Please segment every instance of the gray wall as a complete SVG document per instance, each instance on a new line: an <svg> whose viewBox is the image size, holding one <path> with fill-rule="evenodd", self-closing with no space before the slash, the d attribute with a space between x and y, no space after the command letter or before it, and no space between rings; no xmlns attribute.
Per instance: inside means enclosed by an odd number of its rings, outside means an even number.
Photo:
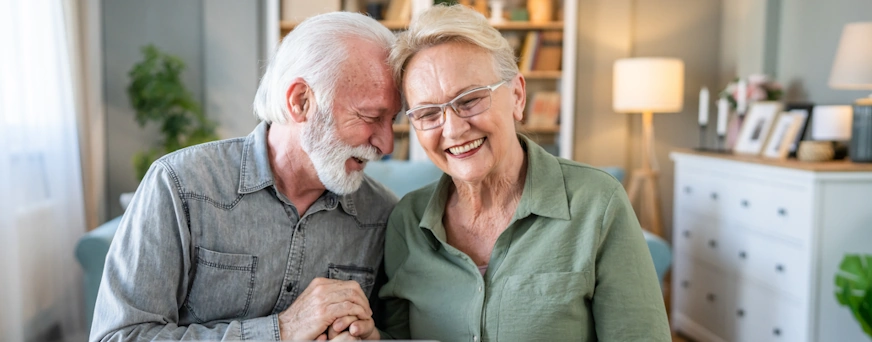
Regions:
<svg viewBox="0 0 872 342"><path fill-rule="evenodd" d="M150 43L169 53L182 58L188 66L182 78L184 83L203 107L207 116L219 122L219 135L223 138L247 135L256 123L250 107L260 74L261 46L260 14L262 5L260 1L202 0L177 1L167 0L136 1L132 0L102 1L105 77L107 163L109 219L123 213L117 201L121 193L134 191L138 184L131 163L133 154L152 145L158 138L157 129L153 127L142 129L136 124L126 91L129 80L127 74L133 64L141 60L140 48Z"/></svg>
<svg viewBox="0 0 872 342"><path fill-rule="evenodd" d="M784 0L781 7L781 22L778 46L777 79L787 86L786 100L795 100L810 101L817 104L849 104L858 98L870 95L870 91L856 91L832 89L828 86L829 76L843 27L846 23L862 21L872 21L872 1L864 0L840 0L836 1L818 0Z"/></svg>

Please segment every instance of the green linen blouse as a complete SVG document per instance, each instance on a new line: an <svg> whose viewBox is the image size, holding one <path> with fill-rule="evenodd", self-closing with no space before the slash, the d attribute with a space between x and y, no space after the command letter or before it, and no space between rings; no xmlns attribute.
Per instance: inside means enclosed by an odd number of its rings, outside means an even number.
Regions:
<svg viewBox="0 0 872 342"><path fill-rule="evenodd" d="M484 277L468 255L446 243L446 232L442 222L451 178L445 175L436 183L408 194L396 206L389 220L386 234L385 268L389 280L380 291L386 310L385 323L380 327L384 338L438 340L443 342L470 341L672 341L660 286L640 226L621 184L603 170L553 156L525 137L518 136L528 158L527 175L521 199L509 225L496 241Z"/></svg>

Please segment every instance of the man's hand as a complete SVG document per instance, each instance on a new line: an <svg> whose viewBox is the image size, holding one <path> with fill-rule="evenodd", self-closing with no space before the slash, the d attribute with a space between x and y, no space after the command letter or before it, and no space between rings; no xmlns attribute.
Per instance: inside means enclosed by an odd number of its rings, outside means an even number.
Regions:
<svg viewBox="0 0 872 342"><path fill-rule="evenodd" d="M377 331L372 323L372 312L367 298L357 282L334 280L323 278L315 278L291 306L278 315L280 335L282 340L315 340L322 336L337 319L350 316L356 318L357 322L344 324L353 326L358 335L363 334L371 335L373 330ZM368 326L362 322L371 322ZM340 326L344 331L345 326Z"/></svg>

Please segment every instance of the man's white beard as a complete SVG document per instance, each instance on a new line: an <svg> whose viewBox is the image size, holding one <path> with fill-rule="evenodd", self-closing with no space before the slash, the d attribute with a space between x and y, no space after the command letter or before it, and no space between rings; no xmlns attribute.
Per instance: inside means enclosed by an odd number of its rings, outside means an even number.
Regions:
<svg viewBox="0 0 872 342"><path fill-rule="evenodd" d="M363 171L353 171L347 174L345 164L348 159L354 157L365 161L378 160L381 156L374 146L366 144L359 146L352 146L345 143L340 139L336 131L335 125L331 112L316 112L312 120L303 127L301 137L301 147L307 153L313 164L320 180L328 191L341 195L351 194L360 187L364 176Z"/></svg>

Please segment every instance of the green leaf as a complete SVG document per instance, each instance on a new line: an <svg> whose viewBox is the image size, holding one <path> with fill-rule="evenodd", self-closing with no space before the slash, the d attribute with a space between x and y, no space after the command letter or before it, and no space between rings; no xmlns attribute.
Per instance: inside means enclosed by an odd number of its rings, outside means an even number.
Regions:
<svg viewBox="0 0 872 342"><path fill-rule="evenodd" d="M835 295L839 304L843 306L847 306L866 334L872 337L872 255L847 254L843 259L837 272L835 279L836 291Z"/></svg>

